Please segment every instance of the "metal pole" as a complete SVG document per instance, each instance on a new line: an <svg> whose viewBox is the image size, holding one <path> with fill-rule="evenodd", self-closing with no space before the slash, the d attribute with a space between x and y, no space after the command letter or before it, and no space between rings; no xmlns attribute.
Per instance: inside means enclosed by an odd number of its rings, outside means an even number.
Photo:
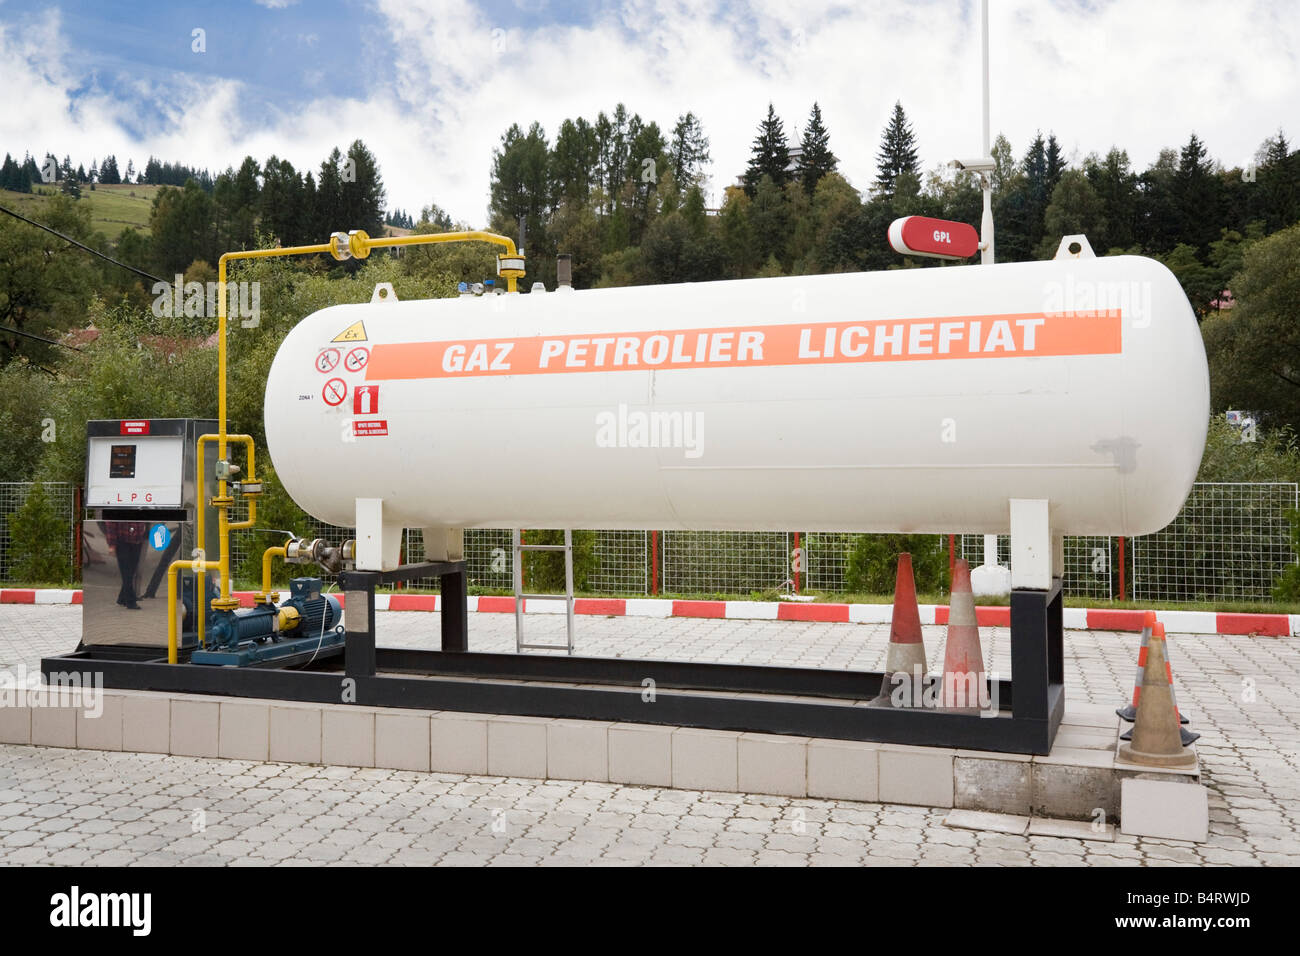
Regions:
<svg viewBox="0 0 1300 956"><path fill-rule="evenodd" d="M987 157L991 155L990 131L989 56L988 0L982 0L982 77L983 117L982 135L983 149L982 156ZM991 172L981 174L983 190L983 210L981 226L981 241L982 249L981 264L993 264L995 260L993 216L991 202Z"/></svg>

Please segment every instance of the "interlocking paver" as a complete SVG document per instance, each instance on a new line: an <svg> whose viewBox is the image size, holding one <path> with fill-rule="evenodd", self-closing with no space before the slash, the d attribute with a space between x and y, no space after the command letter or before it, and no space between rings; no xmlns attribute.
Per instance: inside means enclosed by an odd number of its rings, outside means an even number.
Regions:
<svg viewBox="0 0 1300 956"><path fill-rule="evenodd" d="M1203 736L1199 746L1211 807L1210 840L1202 845L1118 835L1113 843L952 830L940 825L945 812L926 808L665 789L587 782L545 781L0 745L0 863L170 865L317 865L321 863L412 865L994 865L1296 865L1300 858L1300 640L1175 633L1171 653L1180 704ZM888 625L592 617L580 620L579 641L583 654L881 669ZM1100 705L1117 703L1129 696L1137 647L1132 634L1069 632L1066 639L1067 697ZM0 669L37 668L41 657L72 650L80 631L80 607L0 605ZM379 614L381 643L397 647L426 646L439 627L437 614ZM513 650L513 617L485 614L473 617L471 643L477 651ZM1009 675L1009 633L985 628L985 657L990 669ZM943 628L924 629L932 669L943 661ZM536 619L539 641L555 637L563 619Z"/></svg>

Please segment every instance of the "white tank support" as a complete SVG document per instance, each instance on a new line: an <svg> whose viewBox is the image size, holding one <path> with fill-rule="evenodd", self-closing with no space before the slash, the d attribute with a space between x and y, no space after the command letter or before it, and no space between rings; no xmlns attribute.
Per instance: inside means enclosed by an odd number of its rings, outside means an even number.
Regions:
<svg viewBox="0 0 1300 956"><path fill-rule="evenodd" d="M1049 521L1049 502L1044 499L1010 499L1010 508L1012 589L1049 590L1052 584L1054 550Z"/></svg>
<svg viewBox="0 0 1300 956"><path fill-rule="evenodd" d="M424 561L464 561L464 528L459 528L423 528Z"/></svg>
<svg viewBox="0 0 1300 956"><path fill-rule="evenodd" d="M399 564L403 527L400 522L385 519L383 498L357 498L355 502L356 528L356 554L355 565L357 570L372 571L388 571L396 569Z"/></svg>
<svg viewBox="0 0 1300 956"><path fill-rule="evenodd" d="M971 570L971 584L973 594L977 596L995 596L1008 594L1011 589L1011 573L1009 568L998 564L998 535L984 535L983 564Z"/></svg>

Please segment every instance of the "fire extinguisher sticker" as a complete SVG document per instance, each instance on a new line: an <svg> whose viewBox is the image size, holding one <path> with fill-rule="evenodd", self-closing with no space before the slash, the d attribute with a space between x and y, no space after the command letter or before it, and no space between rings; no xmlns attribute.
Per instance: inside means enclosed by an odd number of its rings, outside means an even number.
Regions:
<svg viewBox="0 0 1300 956"><path fill-rule="evenodd" d="M356 387L354 391L353 410L354 415L367 415L379 413L379 385L363 385Z"/></svg>

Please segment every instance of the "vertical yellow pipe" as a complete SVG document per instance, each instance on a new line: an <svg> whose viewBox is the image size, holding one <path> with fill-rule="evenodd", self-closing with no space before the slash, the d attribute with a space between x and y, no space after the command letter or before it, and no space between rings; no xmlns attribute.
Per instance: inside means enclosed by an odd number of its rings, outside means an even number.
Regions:
<svg viewBox="0 0 1300 956"><path fill-rule="evenodd" d="M227 255L222 256L219 263L218 316L219 409L218 452L220 461L227 460L227 299L226 281L227 273ZM219 509L219 532L221 548L220 563L221 586L220 599L224 605L230 599L228 509L224 506ZM224 500L227 495L227 483L224 477L218 481L218 498Z"/></svg>

